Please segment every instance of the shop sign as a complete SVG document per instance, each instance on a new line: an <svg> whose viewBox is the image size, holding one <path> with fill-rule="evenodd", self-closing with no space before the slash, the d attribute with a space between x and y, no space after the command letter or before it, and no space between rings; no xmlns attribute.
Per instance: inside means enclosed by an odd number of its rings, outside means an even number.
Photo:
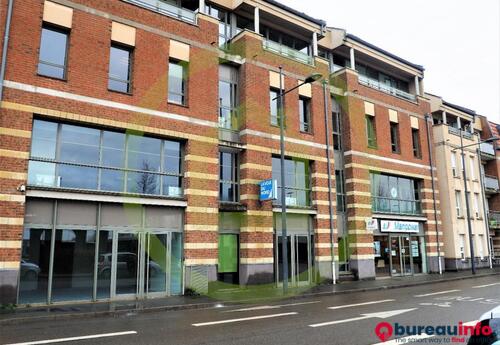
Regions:
<svg viewBox="0 0 500 345"><path fill-rule="evenodd" d="M396 221L382 220L381 223L381 231L384 232L393 232L414 233L418 233L420 228L419 224L418 222Z"/></svg>
<svg viewBox="0 0 500 345"><path fill-rule="evenodd" d="M262 181L259 183L260 187L260 201L276 200L277 198L277 180L269 179L267 180Z"/></svg>
<svg viewBox="0 0 500 345"><path fill-rule="evenodd" d="M365 219L366 225L366 230L369 231L374 232L372 231L378 230L378 223L377 219L370 218L366 218L368 219Z"/></svg>

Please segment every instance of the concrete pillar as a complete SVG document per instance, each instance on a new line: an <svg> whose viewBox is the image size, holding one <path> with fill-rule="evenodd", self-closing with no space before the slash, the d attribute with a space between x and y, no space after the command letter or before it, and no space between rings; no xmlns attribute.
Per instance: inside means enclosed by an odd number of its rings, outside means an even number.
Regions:
<svg viewBox="0 0 500 345"><path fill-rule="evenodd" d="M356 69L355 62L355 53L354 48L351 47L350 50L350 65L351 69Z"/></svg>
<svg viewBox="0 0 500 345"><path fill-rule="evenodd" d="M255 33L260 34L260 11L258 7L255 7L254 10L254 29Z"/></svg>
<svg viewBox="0 0 500 345"><path fill-rule="evenodd" d="M231 32L230 34L232 39L236 34L237 32L237 17L235 13L231 13L230 16L230 27Z"/></svg>
<svg viewBox="0 0 500 345"><path fill-rule="evenodd" d="M460 117L457 117L457 126L460 130L461 128L461 121Z"/></svg>
<svg viewBox="0 0 500 345"><path fill-rule="evenodd" d="M315 31L313 34L312 44L313 48L313 55L314 57L318 56L318 43L317 34Z"/></svg>
<svg viewBox="0 0 500 345"><path fill-rule="evenodd" d="M420 94L420 86L419 79L418 75L416 75L414 81L415 79L415 87L416 95L419 96Z"/></svg>
<svg viewBox="0 0 500 345"><path fill-rule="evenodd" d="M447 124L447 115L446 111L443 111L442 114L442 118L443 124Z"/></svg>
<svg viewBox="0 0 500 345"><path fill-rule="evenodd" d="M199 10L197 10L201 13L205 13L205 0L199 0Z"/></svg>

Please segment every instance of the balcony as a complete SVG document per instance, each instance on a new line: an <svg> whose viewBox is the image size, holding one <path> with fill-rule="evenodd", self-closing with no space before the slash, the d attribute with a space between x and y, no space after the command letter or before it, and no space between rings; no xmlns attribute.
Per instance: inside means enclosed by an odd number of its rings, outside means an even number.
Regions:
<svg viewBox="0 0 500 345"><path fill-rule="evenodd" d="M460 136L462 133L463 138L470 140L473 140L473 134L469 132L461 130L458 128L452 126L448 126L448 133L454 135L461 137Z"/></svg>
<svg viewBox="0 0 500 345"><path fill-rule="evenodd" d="M494 194L499 192L499 182L497 178L493 176L489 176L485 175L484 177L484 181L485 191L487 194Z"/></svg>
<svg viewBox="0 0 500 345"><path fill-rule="evenodd" d="M392 95L401 98L411 101L416 101L416 96L407 92L398 89L387 85L377 80L368 77L363 75L359 75L359 83L363 85L367 86Z"/></svg>
<svg viewBox="0 0 500 345"><path fill-rule="evenodd" d="M124 1L164 15L171 17L190 23L196 23L196 12L183 8L177 6L160 0L122 0Z"/></svg>
<svg viewBox="0 0 500 345"><path fill-rule="evenodd" d="M270 40L264 39L263 44L263 48L269 51L283 56L305 64L312 65L315 63L313 57L307 54L289 47L276 42Z"/></svg>
<svg viewBox="0 0 500 345"><path fill-rule="evenodd" d="M489 143L481 143L480 145L481 157L482 159L487 160L495 159L495 150L493 144Z"/></svg>
<svg viewBox="0 0 500 345"><path fill-rule="evenodd" d="M500 212L498 212L490 211L489 216L489 223L490 229L500 229Z"/></svg>
<svg viewBox="0 0 500 345"><path fill-rule="evenodd" d="M372 196L372 211L376 213L396 214L401 215L414 215L412 216L422 215L421 201L396 199L383 197L376 197Z"/></svg>

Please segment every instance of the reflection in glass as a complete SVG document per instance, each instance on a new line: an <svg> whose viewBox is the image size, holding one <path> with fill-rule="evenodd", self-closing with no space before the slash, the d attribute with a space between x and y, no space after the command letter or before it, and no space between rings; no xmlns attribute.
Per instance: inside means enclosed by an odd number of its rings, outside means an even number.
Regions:
<svg viewBox="0 0 500 345"><path fill-rule="evenodd" d="M308 268L309 270L308 246L308 236L295 236L296 241L295 244L296 247L295 250L297 256L296 260L297 280L300 282L309 282L309 273Z"/></svg>
<svg viewBox="0 0 500 345"><path fill-rule="evenodd" d="M110 52L109 71L109 75L108 88L111 90L127 93L130 92L130 77L131 51L123 47L112 46Z"/></svg>
<svg viewBox="0 0 500 345"><path fill-rule="evenodd" d="M38 69L38 74L61 79L65 78L66 63L67 45L68 34L66 32L50 27L43 27L41 36L40 51Z"/></svg>
<svg viewBox="0 0 500 345"><path fill-rule="evenodd" d="M100 130L79 126L67 125L65 124L61 126L60 147L60 152L59 161L84 164L93 164L95 165L99 163Z"/></svg>
<svg viewBox="0 0 500 345"><path fill-rule="evenodd" d="M57 128L58 126L56 123L38 120L34 120L33 125L32 140L31 157L34 157L48 159L55 159L56 151Z"/></svg>
<svg viewBox="0 0 500 345"><path fill-rule="evenodd" d="M55 244L54 249L54 268L53 273L52 296L53 301L84 300L92 300L95 249L95 242L96 230L56 230Z"/></svg>
<svg viewBox="0 0 500 345"><path fill-rule="evenodd" d="M28 165L28 184L31 185L41 186L48 187L54 187L58 186L58 182L55 177L55 173L56 165L53 163L42 162L34 161L30 161Z"/></svg>
<svg viewBox="0 0 500 345"><path fill-rule="evenodd" d="M168 236L166 233L162 234L156 234L152 233L148 235L148 249L146 253L146 258L148 273L148 282L146 291L150 293L157 292L166 292L166 281L167 259L167 248Z"/></svg>
<svg viewBox="0 0 500 345"><path fill-rule="evenodd" d="M185 74L186 72L182 62L170 61L169 66L168 89L168 101L179 104L185 104Z"/></svg>
<svg viewBox="0 0 500 345"><path fill-rule="evenodd" d="M122 192L124 188L123 183L124 185L124 171L114 170L101 169L100 186L99 190Z"/></svg>
<svg viewBox="0 0 500 345"><path fill-rule="evenodd" d="M137 281L138 257L139 235L136 233L118 233L118 249L116 263L116 294L135 294L137 291Z"/></svg>
<svg viewBox="0 0 500 345"><path fill-rule="evenodd" d="M125 138L125 134L113 132L103 131L102 138L102 158L101 165L106 167L123 168L124 166L124 160Z"/></svg>
<svg viewBox="0 0 500 345"><path fill-rule="evenodd" d="M112 246L113 234L111 231L107 231L99 230L99 244L98 259L97 282L97 298L102 299L109 298L110 296L111 268L112 264Z"/></svg>
<svg viewBox="0 0 500 345"><path fill-rule="evenodd" d="M182 180L180 177L176 176L170 176L164 175L163 177L162 175L163 185L163 195L175 197L179 197L183 195L182 186Z"/></svg>
<svg viewBox="0 0 500 345"><path fill-rule="evenodd" d="M98 169L96 168L60 164L58 167L59 183L59 187L72 188L86 189L97 190L97 185Z"/></svg>
<svg viewBox="0 0 500 345"><path fill-rule="evenodd" d="M182 293L182 233L176 233L172 233L171 250L171 258L170 256L171 263L170 290L171 295L178 295Z"/></svg>
<svg viewBox="0 0 500 345"><path fill-rule="evenodd" d="M128 172L127 175L127 192L131 193L144 194L159 194L160 190L160 176L156 174L144 172L142 173L132 173Z"/></svg>
<svg viewBox="0 0 500 345"><path fill-rule="evenodd" d="M48 284L50 249L51 237L52 231L47 229L30 229L28 228L23 230L23 240L19 292L19 302L23 304L38 303L42 303L47 302Z"/></svg>

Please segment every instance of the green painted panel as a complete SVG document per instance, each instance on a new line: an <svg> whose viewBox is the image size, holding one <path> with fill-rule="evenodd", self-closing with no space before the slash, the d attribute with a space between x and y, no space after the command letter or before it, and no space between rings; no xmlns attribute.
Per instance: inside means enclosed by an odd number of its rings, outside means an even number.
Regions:
<svg viewBox="0 0 500 345"><path fill-rule="evenodd" d="M238 271L238 236L231 234L224 234L219 236L219 258L218 273L232 273Z"/></svg>

